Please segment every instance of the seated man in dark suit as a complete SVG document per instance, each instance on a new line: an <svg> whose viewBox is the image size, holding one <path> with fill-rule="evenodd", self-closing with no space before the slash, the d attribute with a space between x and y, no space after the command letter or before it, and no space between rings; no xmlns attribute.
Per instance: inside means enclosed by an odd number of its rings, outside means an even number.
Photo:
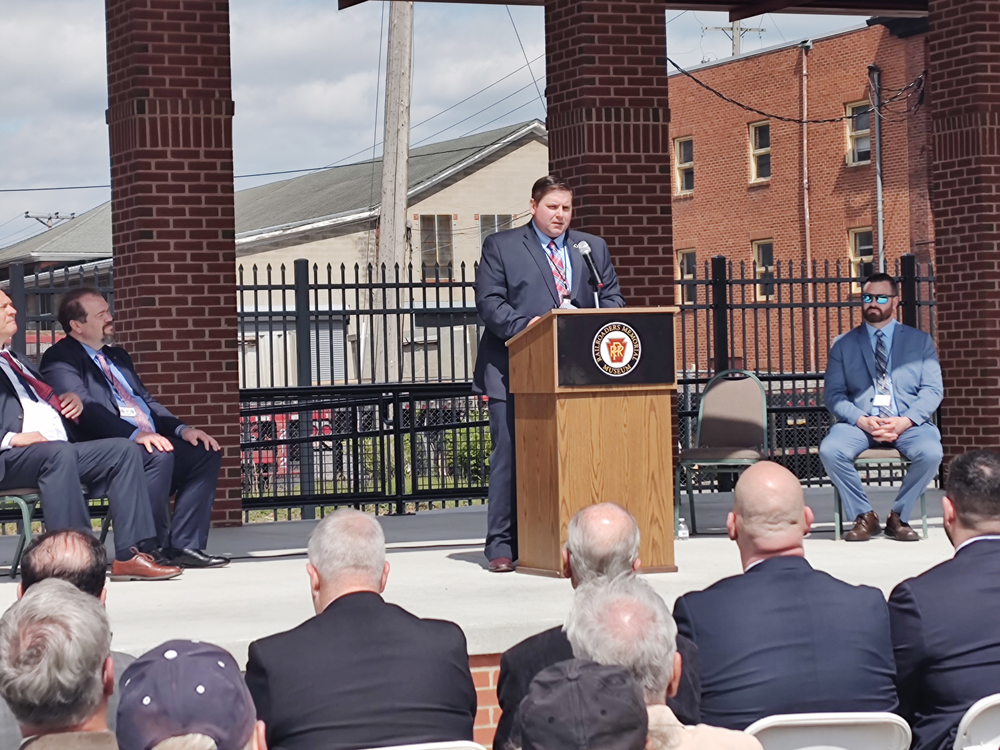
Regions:
<svg viewBox="0 0 1000 750"><path fill-rule="evenodd" d="M346 750L443 741L472 740L477 704L465 638L460 628L452 622L420 619L381 598L389 571L382 528L372 516L345 508L323 518L309 538L307 568L316 616L294 629L251 643L245 678L261 721L265 722L267 746L293 750Z"/></svg>
<svg viewBox="0 0 1000 750"><path fill-rule="evenodd" d="M113 345L113 320L107 302L96 289L78 288L67 293L61 301L57 316L67 336L48 349L42 357L41 372L56 389L78 394L84 402L78 429L81 439L127 438L141 445L147 483L160 553L175 566L199 568L220 567L229 563L228 558L206 555L205 551L222 456L218 443L203 431L186 425L158 402L142 383L126 350ZM168 496L177 493L172 521L169 514Z"/></svg>
<svg viewBox="0 0 1000 750"><path fill-rule="evenodd" d="M613 503L600 503L582 509L571 519L567 529L567 542L562 554L564 575L571 580L574 590L584 583L601 578L612 578L638 570L641 564L639 557L640 534L635 520L628 511ZM573 658L573 650L561 625L530 637L513 647L502 655L497 689L499 705L502 711L494 739L494 747L501 750L514 738L516 712L534 677L545 668L564 660ZM684 662L677 695L667 697L667 705L684 724L698 724L700 714L700 667L697 647L686 638L678 637L677 648Z"/></svg>
<svg viewBox="0 0 1000 750"><path fill-rule="evenodd" d="M1000 577L1000 456L991 451L975 451L955 457L948 468L943 509L944 528L955 549L954 558L896 586L888 601L896 666L901 715L912 725L914 750L942 750L952 748L960 719L975 701L1000 691L1000 590L996 584Z"/></svg>
<svg viewBox="0 0 1000 750"><path fill-rule="evenodd" d="M38 488L46 528L51 531L70 528L92 533L88 504L80 485L86 483L93 494L106 493L114 525L115 559L112 565L112 579L171 579L181 573L179 568L166 565L149 553L155 551L155 531L138 447L129 441L116 438L83 443L72 442L83 406L78 395L66 391L60 396L32 367L28 361L9 349L3 349L0 357L0 489ZM16 313L8 296L0 291L0 344L5 344L17 330Z"/></svg>
<svg viewBox="0 0 1000 750"><path fill-rule="evenodd" d="M673 613L680 632L694 641L700 650L702 673L701 719L707 724L741 730L758 719L775 714L848 711L893 711L897 706L887 604L879 590L864 586L852 586L812 568L804 558L803 539L813 520L812 510L805 505L800 483L788 470L772 462L760 462L745 471L736 485L734 506L727 519L728 534L739 546L744 574L721 580L702 592L688 593L677 600Z"/></svg>

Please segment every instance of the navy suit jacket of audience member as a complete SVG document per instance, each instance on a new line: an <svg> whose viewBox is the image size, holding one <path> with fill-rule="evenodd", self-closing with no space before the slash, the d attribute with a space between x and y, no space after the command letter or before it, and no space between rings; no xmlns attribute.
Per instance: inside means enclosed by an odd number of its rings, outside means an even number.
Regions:
<svg viewBox="0 0 1000 750"><path fill-rule="evenodd" d="M957 552L954 558L898 585L889 598L889 609L896 664L901 713L912 725L915 750L951 748L962 716L977 699L1000 692L1000 540L983 539L971 543Z"/></svg>
<svg viewBox="0 0 1000 750"><path fill-rule="evenodd" d="M888 608L881 592L868 586L853 586L812 568L802 556L769 558L740 575L721 580L704 591L686 594L676 601L674 615L680 633L698 645L702 669L701 720L707 724L741 731L758 719L775 714L835 711L893 711L897 708Z"/></svg>
<svg viewBox="0 0 1000 750"><path fill-rule="evenodd" d="M41 359L41 368L45 381L59 393L72 392L80 395L85 408L79 419L79 431L85 439L99 439L117 437L130 438L136 427L119 416L118 404L111 385L101 369L76 339L66 336L47 350ZM158 433L175 438L175 429L183 423L153 397L142 382L128 353L120 347L106 346L102 350L109 362L117 366L137 397L146 403L150 410L154 426Z"/></svg>
<svg viewBox="0 0 1000 750"><path fill-rule="evenodd" d="M494 743L495 750L504 750L510 740L516 746L520 746L517 711L535 676L544 669L559 662L573 658L572 646L560 625L530 637L510 648L502 655L497 688L498 701L502 712L495 734ZM682 657L682 673L678 694L673 698L667 698L667 705L682 724L692 725L700 723L700 664L697 647L685 637L677 636L677 649Z"/></svg>
<svg viewBox="0 0 1000 750"><path fill-rule="evenodd" d="M292 630L251 643L245 678L260 718L266 723L267 747L288 750L347 750L442 741L472 740L477 705L464 632L454 623L437 620L422 620L371 592L355 592L336 599L321 613Z"/></svg>

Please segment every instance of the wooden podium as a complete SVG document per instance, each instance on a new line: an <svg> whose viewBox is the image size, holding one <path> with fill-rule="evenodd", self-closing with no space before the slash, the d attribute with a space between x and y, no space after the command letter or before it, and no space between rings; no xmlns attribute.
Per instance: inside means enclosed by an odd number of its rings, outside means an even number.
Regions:
<svg viewBox="0 0 1000 750"><path fill-rule="evenodd" d="M676 308L616 308L608 309L553 310L507 342L510 362L510 392L515 395L515 428L519 572L561 576L561 552L569 520L581 507L609 500L627 508L637 519L641 534L640 556L643 572L675 572L673 549L672 391L676 388L674 349Z"/></svg>

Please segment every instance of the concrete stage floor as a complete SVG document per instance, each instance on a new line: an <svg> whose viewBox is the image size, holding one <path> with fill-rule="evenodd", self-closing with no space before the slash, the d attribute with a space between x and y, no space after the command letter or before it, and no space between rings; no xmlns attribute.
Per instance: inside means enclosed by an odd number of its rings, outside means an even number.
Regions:
<svg viewBox="0 0 1000 750"><path fill-rule="evenodd" d="M189 638L213 642L230 650L243 665L251 640L294 627L313 615L305 570L305 546L314 522L280 522L213 530L210 541L211 552L234 555L236 560L224 570L187 570L181 578L164 582L110 582L107 599L116 650L139 654L170 638ZM380 518L386 531L391 569L385 597L420 616L454 620L465 630L471 655L500 653L527 636L561 623L571 602L572 590L569 581L517 574L490 574L482 553L486 511L483 505L452 510L423 512L413 516ZM833 541L832 489L807 489L807 500L817 514L817 524L806 544L807 559L816 567L852 583L874 585L888 594L894 585L951 557L952 550L940 525L940 491L930 490L926 498L931 525L929 540L905 544L878 537L867 543L851 544ZM731 494L698 496L699 530L713 532L675 543L678 573L650 575L647 579L670 605L684 592L701 589L724 577L741 573L736 546L724 536L724 520L731 503ZM888 487L871 489L873 505L883 520L896 491ZM0 609L15 601L17 583L4 576L0 581ZM0 537L0 565L9 566L17 539ZM919 515L910 521L919 532Z"/></svg>

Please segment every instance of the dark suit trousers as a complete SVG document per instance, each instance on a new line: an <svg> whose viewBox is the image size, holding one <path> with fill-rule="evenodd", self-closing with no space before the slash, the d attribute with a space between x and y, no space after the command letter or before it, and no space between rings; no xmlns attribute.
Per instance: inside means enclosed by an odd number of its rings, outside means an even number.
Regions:
<svg viewBox="0 0 1000 750"><path fill-rule="evenodd" d="M105 488L109 500L117 556L121 559L131 558L130 548L156 536L138 445L124 438L112 438L79 443L56 441L41 443L0 452L4 473L0 488L38 487L42 498L43 517L47 531L70 528L88 532L92 530L87 504L80 487L81 483Z"/></svg>
<svg viewBox="0 0 1000 750"><path fill-rule="evenodd" d="M514 560L518 558L517 540L516 481L514 437L514 395L508 394L507 401L489 399L489 418L492 446L488 495L487 531L485 553L489 561L503 556Z"/></svg>
<svg viewBox="0 0 1000 750"><path fill-rule="evenodd" d="M141 447L158 543L162 547L205 550L207 543L212 509L223 456L220 451L206 450L202 444L195 446L178 438L169 438L175 449L171 452L155 451L148 453ZM169 497L176 493L174 512L171 520L169 510Z"/></svg>

